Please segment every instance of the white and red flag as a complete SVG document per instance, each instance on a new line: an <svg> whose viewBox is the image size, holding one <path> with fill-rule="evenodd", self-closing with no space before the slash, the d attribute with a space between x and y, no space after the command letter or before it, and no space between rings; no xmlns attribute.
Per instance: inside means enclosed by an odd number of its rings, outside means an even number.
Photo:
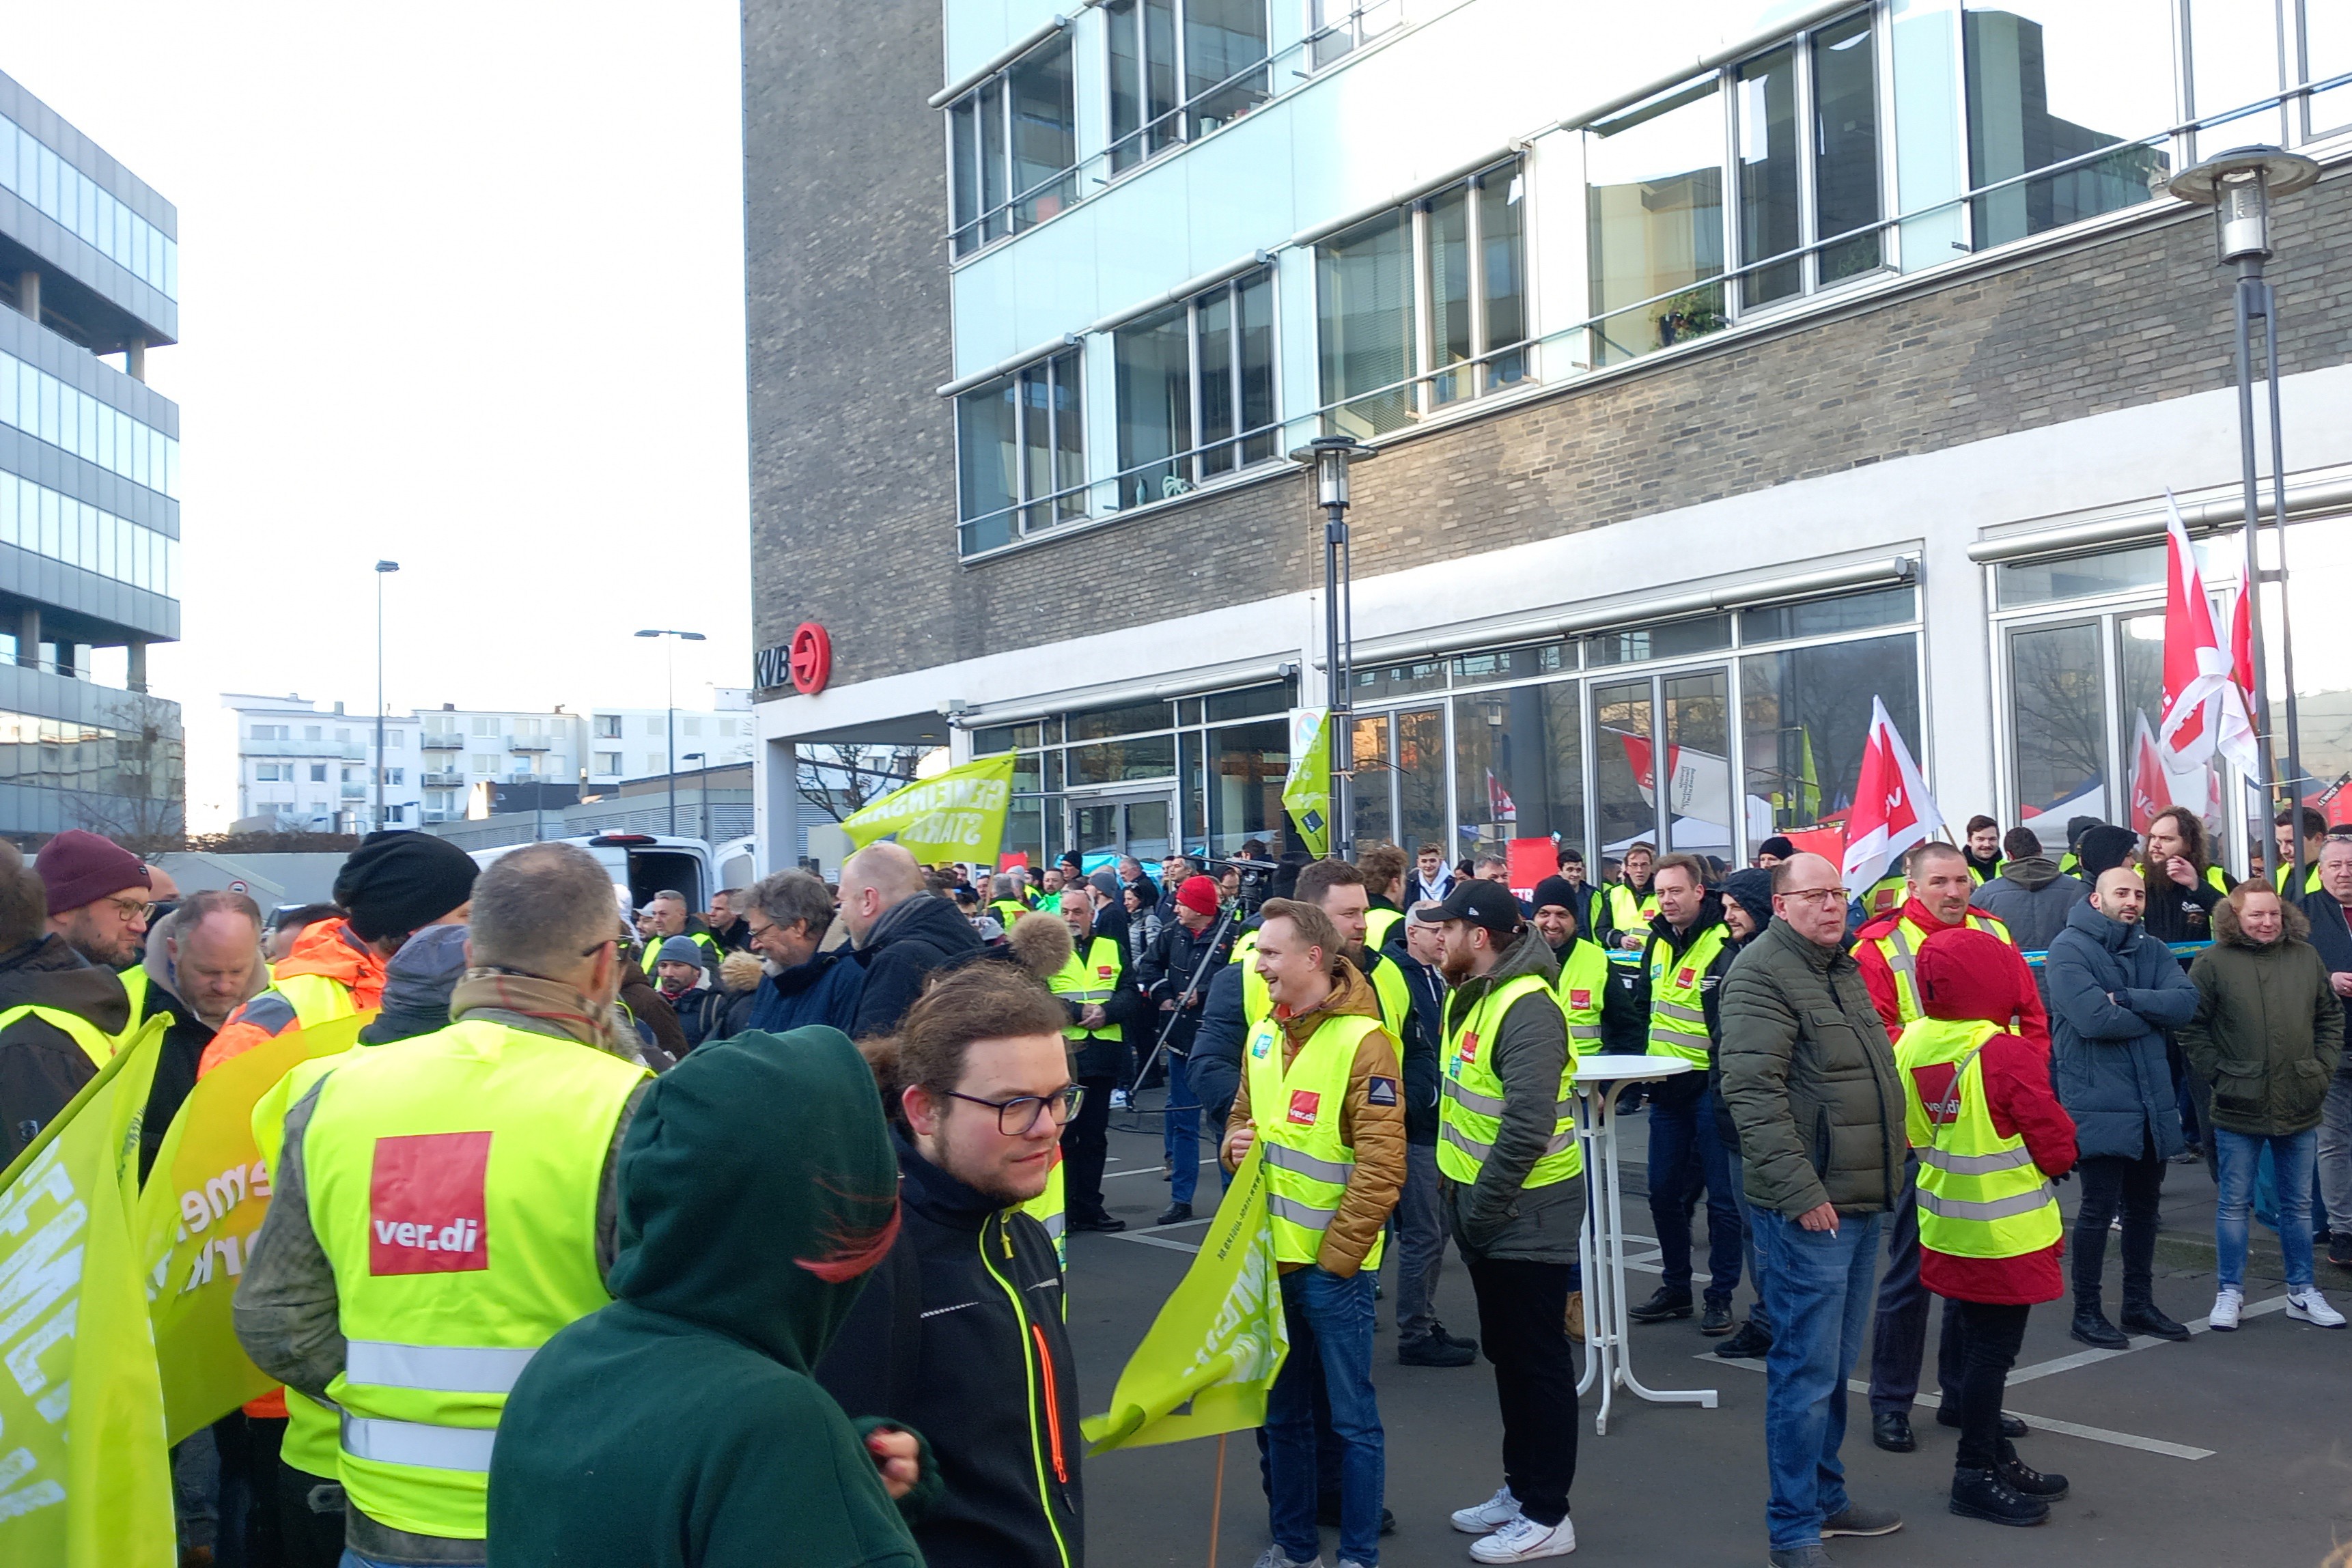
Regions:
<svg viewBox="0 0 2352 1568"><path fill-rule="evenodd" d="M1877 881L1898 858L1944 825L1940 813L1881 699L1874 697L1874 710L1853 805L1847 816L1847 842L1842 870L1844 885L1858 891Z"/></svg>
<svg viewBox="0 0 2352 1568"><path fill-rule="evenodd" d="M2251 629L2246 618L2248 585L2242 589L2232 628L2232 644L2245 639L2244 668L2242 674L2235 650L2221 647L2192 548L2173 498L2168 490L2168 584L2163 656L2163 705L2158 733L2158 743L2179 767L2207 761L2217 752L2250 777L2260 777L2259 759L2247 700L2251 677Z"/></svg>

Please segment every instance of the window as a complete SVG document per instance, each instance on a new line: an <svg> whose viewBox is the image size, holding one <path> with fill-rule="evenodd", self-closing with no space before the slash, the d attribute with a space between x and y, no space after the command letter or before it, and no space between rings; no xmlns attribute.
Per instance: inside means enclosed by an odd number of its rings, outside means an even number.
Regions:
<svg viewBox="0 0 2352 1568"><path fill-rule="evenodd" d="M1176 142L1207 134L1250 111L1269 98L1265 0L1110 0L1103 6L1108 27L1112 171L1122 173Z"/></svg>
<svg viewBox="0 0 2352 1568"><path fill-rule="evenodd" d="M499 733L498 719L491 717L477 717L470 720L471 734L478 738L496 738Z"/></svg>
<svg viewBox="0 0 2352 1568"><path fill-rule="evenodd" d="M310 763L309 769L310 782L320 783L327 782L328 766L324 763ZM293 776L290 768L284 776L290 780Z"/></svg>
<svg viewBox="0 0 2352 1568"><path fill-rule="evenodd" d="M290 775L291 765L274 763L259 763L255 764L255 778L257 782L281 782Z"/></svg>
<svg viewBox="0 0 2352 1568"><path fill-rule="evenodd" d="M403 786L404 783L404 768L389 768L380 770L383 783L390 786Z"/></svg>
<svg viewBox="0 0 2352 1568"><path fill-rule="evenodd" d="M1740 664L1741 715L1747 818L1751 848L1768 815L1770 833L1812 826L1853 800L1875 698L1885 700L1890 718L1916 756L1920 737L1916 637L1906 633L1745 658Z"/></svg>
<svg viewBox="0 0 2352 1568"><path fill-rule="evenodd" d="M1865 13L1845 18L1740 66L1736 72L1738 115L1737 174L1741 263L1772 262L1743 277L1739 298L1751 309L1877 268L1883 257L1879 232L1871 226L1881 217L1876 76L1870 16ZM1853 237L1816 251L1792 255L1817 239L1833 239L1842 235ZM1800 113L1801 86L1810 90L1813 112Z"/></svg>
<svg viewBox="0 0 2352 1568"><path fill-rule="evenodd" d="M1038 48L956 101L949 110L953 252L958 258L1057 214L1076 199L1075 99L1070 46L1066 36Z"/></svg>
<svg viewBox="0 0 2352 1568"><path fill-rule="evenodd" d="M387 804L384 809L384 820L389 823L400 823L404 821L404 805L401 804Z"/></svg>
<svg viewBox="0 0 2352 1568"><path fill-rule="evenodd" d="M336 728L334 739L339 742L348 743L351 739L352 731L347 728Z"/></svg>
<svg viewBox="0 0 2352 1568"><path fill-rule="evenodd" d="M282 724L257 724L251 725L251 738L257 741L285 741L289 739L289 727Z"/></svg>
<svg viewBox="0 0 2352 1568"><path fill-rule="evenodd" d="M1340 58L1374 37L1393 28L1402 21L1402 0L1310 0L1309 31L1312 36L1311 66L1318 69Z"/></svg>
<svg viewBox="0 0 2352 1568"><path fill-rule="evenodd" d="M475 755L471 758L471 770L474 774L483 776L494 774L498 769L499 760L495 754L485 753Z"/></svg>
<svg viewBox="0 0 2352 1568"><path fill-rule="evenodd" d="M304 738L308 741L314 742L320 741L323 737L322 726L312 725L305 727Z"/></svg>
<svg viewBox="0 0 2352 1568"><path fill-rule="evenodd" d="M1455 790L1464 854L1502 853L1508 839L1559 835L1564 841L1580 844L1584 828L1581 708L1578 686L1571 681L1513 687L1454 698Z"/></svg>
<svg viewBox="0 0 2352 1568"><path fill-rule="evenodd" d="M1727 325L1722 288L1712 280L1723 272L1722 112L1714 77L1644 102L1590 130L1587 155L1592 315L1604 318L1594 327L1593 363L1615 363Z"/></svg>
<svg viewBox="0 0 2352 1568"><path fill-rule="evenodd" d="M346 766L340 769L340 782L346 784L351 784L358 781L359 770Z"/></svg>
<svg viewBox="0 0 2352 1568"><path fill-rule="evenodd" d="M386 732L385 750L404 750L404 732L398 730L391 730Z"/></svg>
<svg viewBox="0 0 2352 1568"><path fill-rule="evenodd" d="M2174 110L2172 26L2163 0L2116 0L2093 6L2072 0L1968 0L1963 20L1970 183L1979 188L2109 148L2116 151L2042 178L2006 184L1972 200L1973 247L1980 249L2149 200L2163 190L2173 165L2167 138L2149 145L2126 142L2168 127Z"/></svg>
<svg viewBox="0 0 2352 1568"><path fill-rule="evenodd" d="M601 775L619 775L623 770L622 753L617 752L600 752L595 754L595 773Z"/></svg>
<svg viewBox="0 0 2352 1568"><path fill-rule="evenodd" d="M683 735L691 738L699 738L702 731L702 721L697 717L687 717L680 721L680 726Z"/></svg>
<svg viewBox="0 0 2352 1568"><path fill-rule="evenodd" d="M717 721L717 734L722 738L732 738L736 736L738 721L722 718Z"/></svg>
<svg viewBox="0 0 2352 1568"><path fill-rule="evenodd" d="M1078 350L1071 348L961 395L957 400L961 551L968 554L992 549L1086 513Z"/></svg>
<svg viewBox="0 0 2352 1568"><path fill-rule="evenodd" d="M1362 437L1393 430L1451 404L1521 381L1528 375L1523 207L1524 178L1516 158L1335 237L1317 248L1318 296L1322 401L1338 406L1325 416L1327 430Z"/></svg>
<svg viewBox="0 0 2352 1568"><path fill-rule="evenodd" d="M623 716L616 714L597 714L593 718L594 734L598 739L618 739L622 737Z"/></svg>
<svg viewBox="0 0 2352 1568"><path fill-rule="evenodd" d="M2300 33L2305 65L2299 73L2290 72L2299 81L2315 81L2352 72L2352 11L2336 0L2301 0L2302 26ZM2307 104L2305 135L2315 138L2352 124L2352 83L2310 96Z"/></svg>
<svg viewBox="0 0 2352 1568"><path fill-rule="evenodd" d="M1211 477L1276 458L1274 285L1270 272L1259 268L1115 333L1119 452L1118 503L1123 508L1183 493Z"/></svg>
<svg viewBox="0 0 2352 1568"><path fill-rule="evenodd" d="M643 731L646 735L658 737L666 734L667 715L663 716L648 716L643 721Z"/></svg>

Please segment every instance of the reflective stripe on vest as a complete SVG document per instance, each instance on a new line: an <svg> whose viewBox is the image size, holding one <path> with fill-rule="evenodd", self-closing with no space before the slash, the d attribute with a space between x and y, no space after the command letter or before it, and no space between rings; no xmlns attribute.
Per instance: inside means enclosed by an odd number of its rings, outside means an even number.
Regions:
<svg viewBox="0 0 2352 1568"><path fill-rule="evenodd" d="M1993 1121L1983 1084L1980 1052L2001 1027L1990 1021L1920 1019L1906 1025L1895 1049L1906 1095L1906 1131L1918 1157L1917 1197L1921 1245L1948 1256L1989 1258L2018 1257L2043 1249L2058 1240L2062 1225L2054 1188L2035 1164L2021 1133L2003 1136ZM1951 1083L1937 1105L1928 1107L1919 1073L1937 1066L1952 1068Z"/></svg>
<svg viewBox="0 0 2352 1568"><path fill-rule="evenodd" d="M1505 1102L1505 1085L1490 1063L1494 1040L1513 1005L1528 995L1543 995L1557 1005L1557 995L1539 975L1523 974L1492 988L1447 1032L1436 1159L1441 1173L1460 1184L1475 1183L1497 1135ZM1521 1185L1529 1188L1545 1186L1580 1174L1582 1156L1574 1135L1572 1079L1576 1057L1572 1049L1566 1055L1553 1115L1554 1126L1544 1150Z"/></svg>
<svg viewBox="0 0 2352 1568"><path fill-rule="evenodd" d="M1679 958L1675 958L1664 939L1653 934L1644 956L1651 997L1647 1054L1685 1059L1702 1068L1709 1062L1712 1053L1704 1005L1704 988L1706 973L1728 941L1728 929L1717 923L1704 930Z"/></svg>
<svg viewBox="0 0 2352 1568"><path fill-rule="evenodd" d="M474 1019L403 1043L398 1050L359 1050L339 1058L318 1089L303 1145L311 1224L333 1272L348 1363L326 1391L341 1408L340 1474L352 1507L395 1530L469 1540L485 1536L488 1458L509 1389L532 1352L562 1328L608 1301L596 1260L596 1215L604 1165L623 1106L648 1075L639 1066L572 1040Z"/></svg>
<svg viewBox="0 0 2352 1568"><path fill-rule="evenodd" d="M1117 995L1124 965L1120 943L1113 938L1096 936L1090 939L1083 959L1076 952L1047 981L1048 988L1061 1000L1085 1005L1105 1004ZM1111 1023L1090 1030L1073 1021L1063 1028L1066 1039L1080 1040L1091 1037L1115 1041L1123 1039L1122 1026Z"/></svg>
<svg viewBox="0 0 2352 1568"><path fill-rule="evenodd" d="M1591 941L1572 940L1569 946L1556 991L1566 1021L1570 1051L1580 1057L1599 1048L1601 1039L1601 1020L1609 977L1609 962L1606 951Z"/></svg>
<svg viewBox="0 0 2352 1568"><path fill-rule="evenodd" d="M681 932L676 934L686 935L706 951L705 963L708 968L712 961L720 955L718 943L715 938L706 932ZM648 975L654 973L656 968L660 948L669 938L663 937L648 940L644 947L642 967Z"/></svg>
<svg viewBox="0 0 2352 1568"><path fill-rule="evenodd" d="M0 1011L0 1031L27 1017L37 1018L69 1036L95 1066L103 1069L121 1043L83 1016L59 1008L26 1005Z"/></svg>
<svg viewBox="0 0 2352 1568"><path fill-rule="evenodd" d="M1272 1018L1259 1020L1252 1029L1244 1058L1251 1117L1265 1163L1270 1225L1278 1263L1314 1263L1318 1258L1323 1233L1343 1200L1356 1162L1352 1147L1342 1142L1341 1121L1358 1047L1366 1035L1382 1027L1379 1020L1358 1015L1324 1018L1285 1068L1282 1026ZM1384 1255L1385 1231L1376 1237L1360 1268L1377 1270Z"/></svg>
<svg viewBox="0 0 2352 1568"><path fill-rule="evenodd" d="M1915 922L1906 918L1899 919L1891 933L1873 940L1885 960L1895 984L1900 1021L1906 1025L1923 1016L1916 986L1916 949L1927 938ZM1966 928L1990 933L2006 944L2015 946L2012 938L2002 921L1971 908L1966 916Z"/></svg>

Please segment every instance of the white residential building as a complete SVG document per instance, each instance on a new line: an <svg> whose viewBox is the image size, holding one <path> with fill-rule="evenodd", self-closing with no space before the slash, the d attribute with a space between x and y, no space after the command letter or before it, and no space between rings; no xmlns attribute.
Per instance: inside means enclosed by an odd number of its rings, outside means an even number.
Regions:
<svg viewBox="0 0 2352 1568"><path fill-rule="evenodd" d="M338 700L322 712L318 702L291 695L280 698L226 693L220 700L237 714L237 821L257 830L363 833L376 826L373 767L383 767L383 826L415 826L423 810L419 721L415 715L385 717L382 759L375 752L376 726L366 713L352 714Z"/></svg>

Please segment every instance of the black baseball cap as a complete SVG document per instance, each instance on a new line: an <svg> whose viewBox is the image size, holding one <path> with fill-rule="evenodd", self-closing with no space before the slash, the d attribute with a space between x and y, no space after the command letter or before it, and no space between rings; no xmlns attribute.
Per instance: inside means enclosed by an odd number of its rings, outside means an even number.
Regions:
<svg viewBox="0 0 2352 1568"><path fill-rule="evenodd" d="M1523 920L1517 900L1508 889L1498 883L1479 879L1458 880L1433 917L1438 921L1460 921L1484 927L1502 936L1517 932Z"/></svg>

